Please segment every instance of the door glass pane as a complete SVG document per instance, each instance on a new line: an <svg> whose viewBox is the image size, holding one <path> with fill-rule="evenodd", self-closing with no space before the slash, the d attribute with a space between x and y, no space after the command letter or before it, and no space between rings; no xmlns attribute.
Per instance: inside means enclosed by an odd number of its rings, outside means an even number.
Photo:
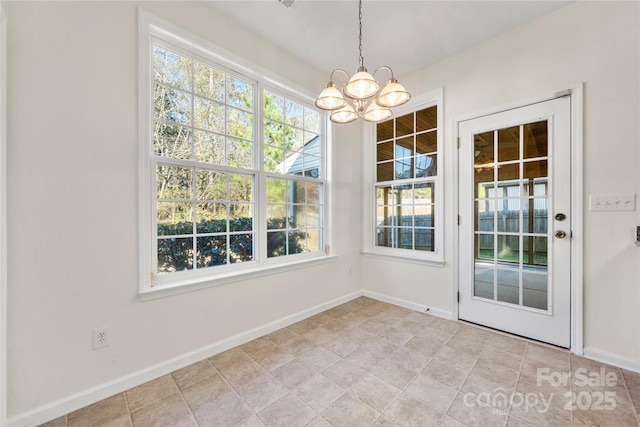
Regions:
<svg viewBox="0 0 640 427"><path fill-rule="evenodd" d="M518 233L520 228L520 199L510 198L508 199L499 199L496 203L497 207L496 211L497 217L497 231L513 233Z"/></svg>
<svg viewBox="0 0 640 427"><path fill-rule="evenodd" d="M483 232L493 232L494 228L495 214L496 214L493 200L481 200L476 202L475 218L476 224L476 230Z"/></svg>
<svg viewBox="0 0 640 427"><path fill-rule="evenodd" d="M520 247L519 242L519 236L515 235L497 235L497 257L498 261L508 262L515 263L519 262Z"/></svg>
<svg viewBox="0 0 640 427"><path fill-rule="evenodd" d="M542 121L483 133L474 136L474 197L474 249L475 253L474 296L505 303L538 309L547 310L548 274L547 268L548 194L548 126L546 121Z"/></svg>
<svg viewBox="0 0 640 427"><path fill-rule="evenodd" d="M547 293L548 285L547 281L548 277L546 271L541 274L525 271L523 273L523 305L529 307L546 310L548 306L548 297Z"/></svg>
<svg viewBox="0 0 640 427"><path fill-rule="evenodd" d="M498 166L498 183L500 187L503 191L502 192L503 197L507 196L507 192L506 189L507 187L511 188L511 196L519 196L520 192L519 185L519 164L512 164L502 165Z"/></svg>
<svg viewBox="0 0 640 427"><path fill-rule="evenodd" d="M533 237L534 243L534 263L537 265L548 266L548 249L547 247L548 241L547 237L539 236Z"/></svg>
<svg viewBox="0 0 640 427"><path fill-rule="evenodd" d="M476 262L475 269L474 292L474 296L494 300L494 280L495 272L491 264L481 263Z"/></svg>
<svg viewBox="0 0 640 427"><path fill-rule="evenodd" d="M519 269L517 268L503 269L497 269L497 301L506 302L514 304L519 304Z"/></svg>
<svg viewBox="0 0 640 427"><path fill-rule="evenodd" d="M494 261L495 260L494 239L494 234L477 234L475 238L475 245L477 257L478 259Z"/></svg>
<svg viewBox="0 0 640 427"><path fill-rule="evenodd" d="M548 154L548 136L547 121L540 121L542 122L532 123L524 125L523 134L524 144L523 151L524 157L525 159L529 158L546 157Z"/></svg>
<svg viewBox="0 0 640 427"><path fill-rule="evenodd" d="M530 180L532 179L544 177L544 178L548 177L548 162L545 160L541 161L537 161L529 162L524 163L524 178Z"/></svg>
<svg viewBox="0 0 640 427"><path fill-rule="evenodd" d="M479 167L475 168L475 172L474 176L475 182L475 197L478 198L495 197L492 191L495 187L494 182L494 167L492 166L490 167Z"/></svg>
<svg viewBox="0 0 640 427"><path fill-rule="evenodd" d="M516 160L520 159L520 143L519 139L520 131L520 126L519 126L498 130L498 161L501 162Z"/></svg>
<svg viewBox="0 0 640 427"><path fill-rule="evenodd" d="M475 166L479 166L491 164L495 163L494 152L494 131L482 133L480 134L474 135L474 162Z"/></svg>

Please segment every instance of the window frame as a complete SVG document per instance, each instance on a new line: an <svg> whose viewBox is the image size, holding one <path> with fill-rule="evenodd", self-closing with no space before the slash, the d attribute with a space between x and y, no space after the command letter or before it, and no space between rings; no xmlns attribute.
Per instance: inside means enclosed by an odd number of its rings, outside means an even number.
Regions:
<svg viewBox="0 0 640 427"><path fill-rule="evenodd" d="M331 197L329 146L331 141L331 127L326 114L313 106L313 95L292 83L212 43L139 8L138 27L138 172L139 260L138 294L142 301L234 282L298 268L335 261L335 256L331 251L330 203ZM162 158L153 154L151 124L153 120L153 44L157 44L182 54L214 64L220 69L254 84L253 151L253 164L251 169L242 169L224 165L211 165L211 170L248 174L254 176L253 193L254 208L253 234L254 260L235 264L197 269L160 276L156 275L157 259L157 233L153 229L156 212L156 164L163 163ZM320 183L322 190L320 196L323 208L322 217L321 249L317 251L267 258L266 247L266 178L275 175L284 179L307 178L286 174L273 174L263 170L263 113L264 91L275 93L320 112L320 128L321 174L314 182ZM194 161L183 161L186 166L199 168Z"/></svg>
<svg viewBox="0 0 640 427"><path fill-rule="evenodd" d="M426 251L411 249L382 247L376 245L376 185L376 123L366 123L363 130L363 186L364 190L363 205L364 218L363 225L363 255L432 265L440 267L444 266L444 204L443 183L444 165L443 156L444 152L443 99L443 88L438 88L415 97L408 103L395 109L390 120L433 106L437 107L437 175L425 181L434 183L435 192L434 203L434 251ZM403 182L399 180L394 180L387 183Z"/></svg>

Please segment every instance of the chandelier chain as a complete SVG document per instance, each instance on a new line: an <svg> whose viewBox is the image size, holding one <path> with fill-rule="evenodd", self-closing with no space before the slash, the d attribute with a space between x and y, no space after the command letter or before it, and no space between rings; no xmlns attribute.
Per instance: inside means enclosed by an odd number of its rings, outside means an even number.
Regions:
<svg viewBox="0 0 640 427"><path fill-rule="evenodd" d="M385 65L376 68L371 75L364 66L362 39L362 0L358 0L358 41L359 67L352 77L344 69L336 69L332 71L329 82L316 100L315 105L322 110L331 111L330 120L336 123L349 123L360 117L369 122L379 122L392 116L391 108L404 104L410 100L411 95L394 77L392 69ZM392 75L382 90L381 85L374 77L379 70L386 70ZM344 74L348 81L339 89L333 81L334 76L337 72Z"/></svg>
<svg viewBox="0 0 640 427"><path fill-rule="evenodd" d="M363 62L362 49L362 0L359 0L359 64L362 68L364 66Z"/></svg>

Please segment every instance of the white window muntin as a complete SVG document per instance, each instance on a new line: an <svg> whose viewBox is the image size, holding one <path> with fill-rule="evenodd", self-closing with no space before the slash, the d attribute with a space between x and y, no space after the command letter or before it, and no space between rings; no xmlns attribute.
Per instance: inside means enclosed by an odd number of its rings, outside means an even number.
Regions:
<svg viewBox="0 0 640 427"><path fill-rule="evenodd" d="M328 231L325 223L327 215L325 202L328 196L328 187L326 183L327 158L326 141L327 130L326 125L326 114L312 107L310 100L293 93L289 93L271 85L264 85L260 92L262 97L266 92L300 104L305 108L313 109L320 114L319 143L319 175L315 177L261 170L261 174L265 177L260 182L261 193L265 202L260 204L258 208L263 210L261 225L266 226L261 236L274 230L266 230L267 209L268 205L266 189L268 178L311 183L319 186L318 207L320 211L318 228L320 233L320 240L319 249L315 254L326 254L325 250L328 240ZM261 253L266 255L265 264L273 264L286 263L288 259L303 259L314 256L314 252L271 257L267 255L267 240L263 239ZM264 165L264 141L262 141L260 153L260 165ZM264 138L264 133L261 128L260 138ZM290 230L303 230L303 228L285 229ZM298 128L304 131L304 126ZM265 102L261 97L260 103ZM291 152L300 152L298 149ZM298 205L296 202L290 205Z"/></svg>
<svg viewBox="0 0 640 427"><path fill-rule="evenodd" d="M268 85L268 91L279 93L287 98L298 101L307 107L314 108L312 104L313 96L267 71L232 53L210 43L142 10L139 10L139 116L140 120L139 137L140 141L151 141L151 127L143 125L154 120L152 96L153 90L153 43L211 65L215 68L242 79L255 82L254 95L253 139L255 143L253 164L258 166L252 170L207 164L207 168L254 175L254 244L255 262L246 262L234 265L232 271L224 272L217 267L214 273L205 269L172 275L175 279L159 279L155 273L157 258L157 239L150 223L157 221L155 201L155 163L152 159L151 145L141 146L139 159L140 181L140 195L148 194L152 197L139 197L140 227L139 231L141 248L139 258L140 268L140 295L144 300L234 281L234 276L243 279L299 267L304 264L330 262L336 259L329 254L326 202L329 190L324 175L321 180L322 230L322 241L324 246L320 251L267 259L262 246L266 236L265 211L265 185L267 173L260 170L262 161L262 91ZM321 170L326 174L326 134L328 127L325 114L321 111ZM307 176L294 178L306 180ZM163 163L168 158L162 157ZM147 248L144 242L149 242Z"/></svg>
<svg viewBox="0 0 640 427"><path fill-rule="evenodd" d="M363 164L365 193L363 200L365 216L363 235L363 254L368 255L427 262L439 266L443 265L444 261L443 239L444 233L443 157L444 148L443 143L443 89L439 88L413 98L410 102L395 110L393 115L389 120L433 106L437 106L437 175L432 177L417 178L402 180L401 183L422 182L429 182L435 184L434 213L437 223L434 230L434 251L419 251L408 249L383 247L376 245L376 188L383 184L392 185L397 184L399 180L376 182L376 124L365 124L363 143Z"/></svg>
<svg viewBox="0 0 640 427"><path fill-rule="evenodd" d="M190 59L191 65L189 71L189 88L184 88L155 80L153 64L148 68L151 75L152 92L158 84L190 95L190 119L185 124L158 118L152 113L154 122L163 122L173 125L177 124L190 130L190 159L178 159L168 156L155 155L153 139L149 141L149 150L151 151L152 193L155 194L157 186L155 170L161 165L180 167L193 170L191 199L184 201L193 205L192 234L174 238L158 235L158 217L157 208L159 199L153 201L152 230L154 236L152 244L152 270L155 280L151 285L156 286L181 280L180 276L198 276L205 274L203 270L215 268L221 272L237 268L237 264L230 262L230 244L233 235L240 234L231 231L229 225L229 216L226 217L227 224L226 231L219 236L225 236L225 259L222 265L198 267L198 240L207 238L207 233L203 234L197 233L197 170L208 170L225 174L233 174L242 175L252 171L252 199L255 204L256 166L255 153L257 149L256 127L258 123L256 112L259 108L258 82L250 79L206 58L156 37L151 37L151 64L156 46L178 54ZM228 130L230 108L245 111L253 115L251 125L252 162L248 167L241 168L225 165L228 161L228 142L230 138L241 139L236 136L232 136ZM178 239L186 241L191 238L191 267L182 271L160 273L158 268L159 242ZM210 99L196 92L194 71L197 62L224 73L222 100ZM224 164L209 163L195 160L195 134L198 130L223 137L225 154L223 158ZM195 114L196 109L195 105L198 98L218 104L223 108L223 129L216 131L197 126ZM229 103L227 86L229 77L244 81L252 86L252 110ZM256 233L255 208L253 208L253 225L251 230L245 233L252 235L251 259L243 262L256 262ZM231 202L228 198L225 202L228 207Z"/></svg>

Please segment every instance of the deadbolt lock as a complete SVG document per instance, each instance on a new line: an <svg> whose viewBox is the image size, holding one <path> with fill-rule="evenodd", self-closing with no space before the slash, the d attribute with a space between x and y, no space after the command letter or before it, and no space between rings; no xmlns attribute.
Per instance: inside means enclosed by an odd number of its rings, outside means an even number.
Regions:
<svg viewBox="0 0 640 427"><path fill-rule="evenodd" d="M559 221L562 221L566 219L566 215L562 213L559 213L555 215L555 219Z"/></svg>

